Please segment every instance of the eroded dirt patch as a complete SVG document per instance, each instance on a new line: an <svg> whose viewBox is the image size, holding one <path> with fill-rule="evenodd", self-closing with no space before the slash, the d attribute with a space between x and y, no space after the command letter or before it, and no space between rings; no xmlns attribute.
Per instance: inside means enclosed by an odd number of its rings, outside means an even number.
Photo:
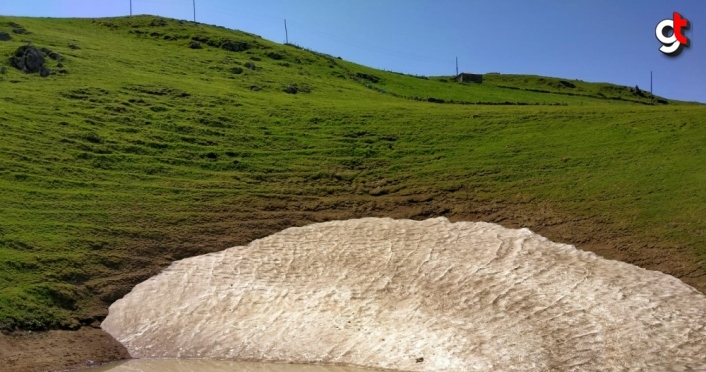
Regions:
<svg viewBox="0 0 706 372"><path fill-rule="evenodd" d="M55 330L47 332L35 333L24 332L8 335L0 334L0 372L18 371L47 371L62 370L87 367L112 361L128 358L128 354L124 347L100 329L86 327L76 331L63 331Z"/></svg>

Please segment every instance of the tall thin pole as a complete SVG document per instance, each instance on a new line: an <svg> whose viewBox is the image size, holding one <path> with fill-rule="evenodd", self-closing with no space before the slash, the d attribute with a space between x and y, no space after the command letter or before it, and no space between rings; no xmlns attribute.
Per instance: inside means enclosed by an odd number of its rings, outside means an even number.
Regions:
<svg viewBox="0 0 706 372"><path fill-rule="evenodd" d="M132 0L130 0L130 16L134 15L133 14L132 5Z"/></svg>
<svg viewBox="0 0 706 372"><path fill-rule="evenodd" d="M288 42L288 36L287 23L285 18L284 20L284 24L286 39L286 44L290 44Z"/></svg>
<svg viewBox="0 0 706 372"><path fill-rule="evenodd" d="M650 85L651 103L652 105L653 103L654 98L653 91L653 72L651 71L650 77L651 75Z"/></svg>
<svg viewBox="0 0 706 372"><path fill-rule="evenodd" d="M193 0L193 12L194 22L196 22L196 9L195 0Z"/></svg>
<svg viewBox="0 0 706 372"><path fill-rule="evenodd" d="M458 70L458 57L456 57L456 75L457 77L459 73Z"/></svg>

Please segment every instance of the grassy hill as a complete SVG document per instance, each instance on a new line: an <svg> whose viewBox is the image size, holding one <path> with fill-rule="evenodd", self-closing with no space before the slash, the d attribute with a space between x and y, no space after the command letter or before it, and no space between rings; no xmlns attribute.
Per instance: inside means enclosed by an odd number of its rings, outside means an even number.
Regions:
<svg viewBox="0 0 706 372"><path fill-rule="evenodd" d="M330 219L379 215L418 218L440 215L526 226L551 238L679 277L702 291L706 290L706 158L706 107L657 97L658 105L627 87L542 77L487 74L483 85L453 83L446 77L419 77L380 71L292 45L279 45L254 35L206 25L147 16L106 19L49 19L0 17L0 31L9 32L13 40L0 42L0 135L0 329L74 328L103 319L108 305L173 260L243 244L286 227ZM58 60L47 58L49 77L23 73L10 65L9 57L28 41L62 55Z"/></svg>

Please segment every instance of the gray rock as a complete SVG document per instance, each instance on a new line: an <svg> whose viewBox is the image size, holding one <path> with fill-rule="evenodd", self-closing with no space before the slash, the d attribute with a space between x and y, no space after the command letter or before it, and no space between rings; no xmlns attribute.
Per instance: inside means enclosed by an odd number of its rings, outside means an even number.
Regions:
<svg viewBox="0 0 706 372"><path fill-rule="evenodd" d="M9 33L5 32L0 32L0 41L8 41L12 39L11 35Z"/></svg>
<svg viewBox="0 0 706 372"><path fill-rule="evenodd" d="M62 57L60 54L53 51L45 47L41 49L42 52L50 58L57 61L62 59Z"/></svg>
<svg viewBox="0 0 706 372"><path fill-rule="evenodd" d="M202 46L200 42L192 40L189 45L190 48L193 49L202 49Z"/></svg>
<svg viewBox="0 0 706 372"><path fill-rule="evenodd" d="M28 73L35 73L40 72L45 63L45 59L43 53L35 47L31 45L26 45L18 48L17 50L10 59L11 65L16 68Z"/></svg>
<svg viewBox="0 0 706 372"><path fill-rule="evenodd" d="M48 77L50 75L51 71L45 66L41 66L40 71L40 76L44 77Z"/></svg>

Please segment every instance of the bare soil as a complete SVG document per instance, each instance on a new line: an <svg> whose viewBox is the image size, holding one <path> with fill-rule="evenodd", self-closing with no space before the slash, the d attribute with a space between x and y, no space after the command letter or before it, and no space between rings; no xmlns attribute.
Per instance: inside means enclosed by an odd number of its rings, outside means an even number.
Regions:
<svg viewBox="0 0 706 372"><path fill-rule="evenodd" d="M102 363L129 358L127 351L123 346L102 330L89 327L84 327L76 331L53 330L46 332L17 332L10 335L0 334L0 371L51 371L64 370L70 368L84 368Z"/></svg>
<svg viewBox="0 0 706 372"><path fill-rule="evenodd" d="M246 205L226 208L210 214L208 220L196 221L186 229L170 228L171 235L169 241L135 241L133 245L122 248L130 252L138 252L148 257L137 257L134 265L126 266L120 275L102 279L100 283L86 284L95 286L95 292L103 301L103 308L91 309L97 321L105 317L109 304L126 294L136 284L157 273L172 261L186 257L221 250L232 246L241 245L293 226L301 226L316 222L365 217L383 217L421 219L445 215L451 221L483 221L497 223L510 228L525 227L556 242L572 244L581 249L594 252L606 258L619 260L672 275L702 292L706 292L706 263L698 261L692 250L667 241L645 241L638 232L626 231L617 227L615 221L571 217L548 205L527 204L521 205L510 205L499 202L477 202L445 195L401 196L385 195L376 197L345 196L288 201L273 199L254 199ZM108 335L97 328L85 326L77 331L53 331L37 333L18 332L0 337L0 371L55 371L87 367L94 363L104 363L129 357L125 349Z"/></svg>

